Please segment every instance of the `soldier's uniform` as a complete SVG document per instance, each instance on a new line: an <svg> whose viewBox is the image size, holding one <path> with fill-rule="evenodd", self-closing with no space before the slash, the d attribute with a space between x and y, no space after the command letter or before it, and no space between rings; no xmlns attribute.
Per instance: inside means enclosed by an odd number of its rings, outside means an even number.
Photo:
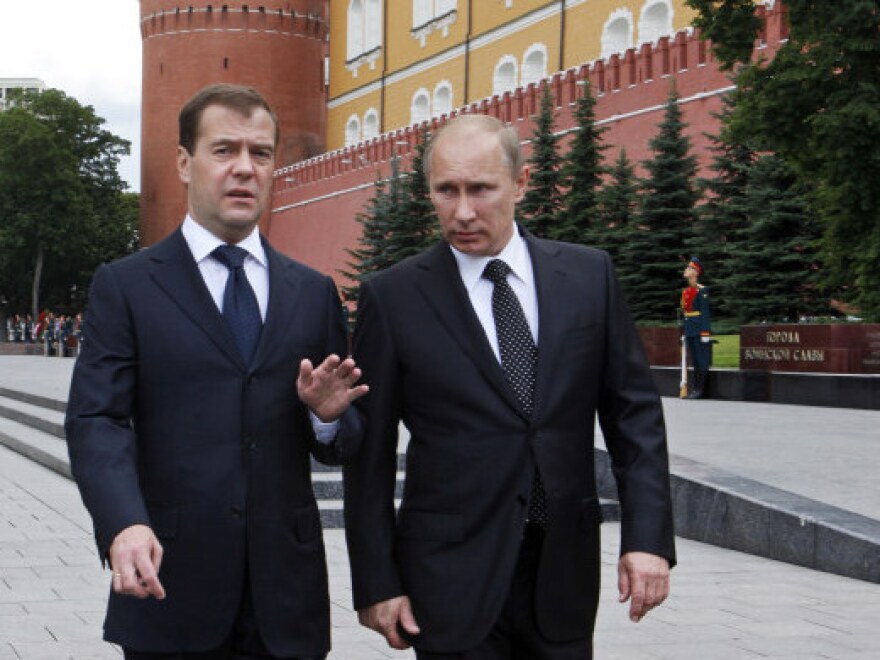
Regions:
<svg viewBox="0 0 880 660"><path fill-rule="evenodd" d="M702 398L705 393L707 377L712 355L711 323L709 303L709 289L699 283L695 286L689 286L683 289L681 296L681 305L683 317L683 329L688 353L692 356L694 371L694 385L686 398ZM688 267L694 268L699 275L703 275L703 268L699 260L695 257L688 263Z"/></svg>

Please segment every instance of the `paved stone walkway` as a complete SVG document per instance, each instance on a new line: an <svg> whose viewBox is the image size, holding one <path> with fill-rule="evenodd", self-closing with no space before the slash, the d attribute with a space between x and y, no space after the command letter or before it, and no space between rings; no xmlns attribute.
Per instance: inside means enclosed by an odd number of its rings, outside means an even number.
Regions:
<svg viewBox="0 0 880 660"><path fill-rule="evenodd" d="M626 659L711 660L767 658L799 660L880 658L880 586L678 539L679 565L673 572L673 593L667 603L638 625L628 622L625 606L616 603L616 567L618 524L605 524L603 542L603 591L595 641L596 660ZM99 640L109 580L95 556L90 522L72 482L0 447L0 660L121 658L119 650ZM880 520L880 416L879 412L715 401L694 402L665 399L671 452ZM329 660L413 659L413 653L391 651L377 635L359 627L352 609L344 533L332 529L324 533L330 570L334 649ZM72 360L4 357L0 359L0 386L65 400Z"/></svg>
<svg viewBox="0 0 880 660"><path fill-rule="evenodd" d="M880 637L875 633L880 617L880 587L679 539L680 566L673 571L673 596L639 625L628 622L625 607L616 602L615 572L618 526L610 523L604 527L602 601L595 640L596 660L641 659L715 660L756 658L799 659L880 658ZM40 660L120 658L119 650L99 640L110 574L100 568L91 538L90 523L72 482L0 447L0 660ZM330 660L379 660L385 658L413 658L413 654L391 651L377 635L359 627L351 609L350 584L343 532L336 530L325 532L331 580L334 649Z"/></svg>

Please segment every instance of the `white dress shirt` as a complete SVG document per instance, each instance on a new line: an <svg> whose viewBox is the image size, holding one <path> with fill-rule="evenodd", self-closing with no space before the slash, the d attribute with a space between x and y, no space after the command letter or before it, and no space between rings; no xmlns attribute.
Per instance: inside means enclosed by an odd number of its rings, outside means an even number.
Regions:
<svg viewBox="0 0 880 660"><path fill-rule="evenodd" d="M203 279L218 309L222 314L224 293L230 270L212 255L213 250L226 243L196 222L188 213L181 227L182 234L197 264ZM256 226L250 235L235 245L247 251L243 267L248 280L256 296L262 319L265 324L269 292L268 261ZM325 445L333 441L338 430L338 421L324 423L310 410L310 418L318 441ZM298 364L290 367L298 369Z"/></svg>
<svg viewBox="0 0 880 660"><path fill-rule="evenodd" d="M524 313L536 345L538 345L538 306L533 267L525 240L514 227L514 236L497 256L472 256L464 253L449 245L456 260L461 278L477 316L484 330L497 359L501 361L494 316L492 309L492 295L495 284L481 276L486 266L493 259L502 259L512 270L507 276L507 280L519 301Z"/></svg>

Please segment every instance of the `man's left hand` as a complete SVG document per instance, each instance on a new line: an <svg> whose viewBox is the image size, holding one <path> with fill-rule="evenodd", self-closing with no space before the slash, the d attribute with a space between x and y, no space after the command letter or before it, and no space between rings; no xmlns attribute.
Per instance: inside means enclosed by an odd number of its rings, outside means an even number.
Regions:
<svg viewBox="0 0 880 660"><path fill-rule="evenodd" d="M668 596L670 589L669 575L670 571L667 559L656 555L642 552L632 552L624 554L620 559L618 566L618 585L621 603L630 600L629 617L634 622L638 622L653 608L661 604Z"/></svg>
<svg viewBox="0 0 880 660"><path fill-rule="evenodd" d="M353 401L368 392L368 385L355 385L361 374L361 370L357 368L352 358L341 359L337 354L329 355L318 367L314 367L309 359L302 360L297 381L297 389L300 400L323 422L332 422L338 419Z"/></svg>

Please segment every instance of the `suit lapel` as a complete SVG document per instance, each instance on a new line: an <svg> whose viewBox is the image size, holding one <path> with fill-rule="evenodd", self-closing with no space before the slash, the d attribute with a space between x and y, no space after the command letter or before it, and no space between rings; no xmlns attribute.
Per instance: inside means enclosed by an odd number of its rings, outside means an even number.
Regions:
<svg viewBox="0 0 880 660"><path fill-rule="evenodd" d="M152 249L151 257L153 261L151 276L156 283L177 305L183 314L192 320L218 348L243 369L245 365L240 357L231 332L220 313L206 286L196 263L179 228L170 236Z"/></svg>
<svg viewBox="0 0 880 660"><path fill-rule="evenodd" d="M527 243L532 261L538 305L539 324L538 339L538 360L534 402L536 415L541 411L545 396L553 381L553 359L565 329L562 320L567 316L567 307L572 303L564 293L567 276L563 270L557 267L555 258L559 252L559 247L552 243L540 241L527 232L523 232Z"/></svg>
<svg viewBox="0 0 880 660"><path fill-rule="evenodd" d="M302 294L301 281L293 275L290 264L284 262L276 251L261 237L268 263L269 292L266 319L252 363L252 369L257 369L266 358L270 348L283 345L293 323L292 318L300 304L299 298ZM298 369L299 365L293 365L292 368Z"/></svg>
<svg viewBox="0 0 880 660"><path fill-rule="evenodd" d="M455 259L446 242L441 241L427 253L418 265L422 275L417 279L416 284L435 313L440 322L480 370L491 385L522 417L526 416L508 383L481 324L474 310L460 276Z"/></svg>

